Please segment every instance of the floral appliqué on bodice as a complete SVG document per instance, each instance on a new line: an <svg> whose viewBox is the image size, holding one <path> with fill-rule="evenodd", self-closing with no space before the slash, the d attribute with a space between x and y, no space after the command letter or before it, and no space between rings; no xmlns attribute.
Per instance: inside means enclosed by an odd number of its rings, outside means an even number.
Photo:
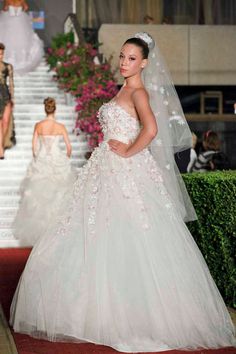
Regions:
<svg viewBox="0 0 236 354"><path fill-rule="evenodd" d="M139 215L140 229L144 231L149 229L150 225L148 214L148 210L149 206L144 203L147 184L150 180L153 186L158 190L163 200L163 205L172 216L173 205L165 188L163 178L161 172L151 154L147 148L129 158L123 158L111 151L107 142L110 139L115 139L125 143L133 142L137 137L141 128L140 122L133 117L114 101L112 101L101 106L98 113L99 122L100 122L104 136L104 141L94 151L86 165L79 171L77 180L74 185L73 195L72 195L67 213L60 217L59 224L57 231L58 235L67 235L73 213L76 211L78 217L87 214L86 227L87 242L90 242L96 234L97 213L99 213L99 198L106 198L107 202L106 210L103 210L104 214L104 221L108 226L111 219L117 216L111 215L109 205L115 202L113 195L119 190L120 197L123 198L124 208L131 203L133 207Z"/></svg>
<svg viewBox="0 0 236 354"><path fill-rule="evenodd" d="M140 131L140 124L138 120L134 118L123 108L118 104L114 101L110 101L109 103L103 104L99 110L98 114L98 118L101 125L104 136L104 141L108 141L110 139L115 139L125 143L133 142L139 133Z"/></svg>

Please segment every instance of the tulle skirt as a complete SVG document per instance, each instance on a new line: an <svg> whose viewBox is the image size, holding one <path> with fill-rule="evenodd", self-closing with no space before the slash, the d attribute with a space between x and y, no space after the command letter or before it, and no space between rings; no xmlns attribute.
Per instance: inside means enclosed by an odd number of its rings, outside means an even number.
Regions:
<svg viewBox="0 0 236 354"><path fill-rule="evenodd" d="M20 12L18 16L12 16L9 11L0 11L0 42L4 43L5 47L4 61L5 61L13 65L14 72L18 74L23 74L29 72L33 70L38 66L42 59L44 54L43 43L39 38L37 34L33 31L30 17L24 12Z"/></svg>
<svg viewBox="0 0 236 354"><path fill-rule="evenodd" d="M15 219L12 225L14 237L19 240L19 245L22 247L32 247L37 241L46 231L49 225L56 217L62 201L65 196L77 178L75 171L71 167L69 159L62 153L59 153L58 156L50 157L46 159L39 156L30 163L26 175L21 184L20 189L21 198L19 208Z"/></svg>
<svg viewBox="0 0 236 354"><path fill-rule="evenodd" d="M31 254L15 294L11 309L11 321L15 331L54 341L85 341L107 345L124 352L154 352L173 349L214 348L235 345L233 325L225 305L200 252L186 226L168 198L160 173L148 151L144 151L128 159L124 159L112 153L104 142L93 154L88 163L80 172L77 181L68 196L63 199L57 225L51 226L47 232L36 244Z"/></svg>

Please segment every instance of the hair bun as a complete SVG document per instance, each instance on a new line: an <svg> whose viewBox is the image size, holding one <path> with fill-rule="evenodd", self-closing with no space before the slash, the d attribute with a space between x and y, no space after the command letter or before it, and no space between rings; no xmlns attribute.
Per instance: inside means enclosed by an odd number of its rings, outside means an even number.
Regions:
<svg viewBox="0 0 236 354"><path fill-rule="evenodd" d="M142 40L147 44L149 49L152 50L155 46L155 42L151 35L145 32L139 32L134 35L135 38L138 38Z"/></svg>
<svg viewBox="0 0 236 354"><path fill-rule="evenodd" d="M45 100L44 98L44 102L45 110L47 114L54 113L56 109L56 102L54 98L48 97Z"/></svg>

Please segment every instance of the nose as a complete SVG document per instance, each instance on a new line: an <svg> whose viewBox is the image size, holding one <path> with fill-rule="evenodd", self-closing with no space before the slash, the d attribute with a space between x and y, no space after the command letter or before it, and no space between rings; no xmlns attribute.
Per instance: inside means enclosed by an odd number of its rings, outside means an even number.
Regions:
<svg viewBox="0 0 236 354"><path fill-rule="evenodd" d="M123 66L127 66L128 64L128 59L123 57L123 58L120 59L120 65Z"/></svg>
<svg viewBox="0 0 236 354"><path fill-rule="evenodd" d="M129 61L125 58L122 58L121 62L121 66L127 66L128 62Z"/></svg>

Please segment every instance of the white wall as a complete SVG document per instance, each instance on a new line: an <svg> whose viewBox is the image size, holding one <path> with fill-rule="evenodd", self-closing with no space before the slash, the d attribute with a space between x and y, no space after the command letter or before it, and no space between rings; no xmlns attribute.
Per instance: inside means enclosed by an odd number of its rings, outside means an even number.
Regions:
<svg viewBox="0 0 236 354"><path fill-rule="evenodd" d="M175 85L236 85L236 26L230 26L182 25L127 25L104 24L100 27L99 34L99 42L103 43L99 50L108 58L113 55L112 65L114 69L117 68L118 59L120 48L126 39L132 37L136 32L143 31L150 33L154 38L166 60L174 81ZM118 75L120 83L121 78Z"/></svg>

